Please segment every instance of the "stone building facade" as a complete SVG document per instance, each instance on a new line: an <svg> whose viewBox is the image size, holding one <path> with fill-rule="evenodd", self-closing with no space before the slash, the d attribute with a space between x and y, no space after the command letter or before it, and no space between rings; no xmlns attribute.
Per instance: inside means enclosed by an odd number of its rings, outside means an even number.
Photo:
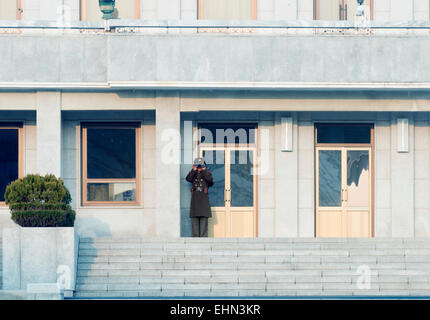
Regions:
<svg viewBox="0 0 430 320"><path fill-rule="evenodd" d="M316 1L275 0L241 1L241 6L229 9L212 7L209 0L132 1L118 6L118 19L102 22L97 11L84 1L23 0L0 12L0 134L6 150L2 165L11 173L2 177L2 183L29 173L52 173L63 178L71 193L77 214L76 227L81 237L141 236L146 237L189 237L191 233L189 184L184 179L195 157L204 155L216 179L210 195L214 213L211 223L211 237L430 237L430 61L430 40L429 1L368 0L370 16L365 27L357 28L349 14L341 15ZM8 207L0 207L0 230L12 224ZM226 20L208 19L232 13ZM334 20L314 20L324 14ZM346 9L349 1L340 1L342 10ZM217 132L224 133L219 144ZM216 132L212 140L206 138Z"/></svg>

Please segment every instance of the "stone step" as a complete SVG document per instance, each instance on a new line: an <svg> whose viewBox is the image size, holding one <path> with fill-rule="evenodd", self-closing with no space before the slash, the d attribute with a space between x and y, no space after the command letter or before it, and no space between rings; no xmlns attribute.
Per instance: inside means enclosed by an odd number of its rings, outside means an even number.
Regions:
<svg viewBox="0 0 430 320"><path fill-rule="evenodd" d="M366 263L366 264L355 262L321 263L308 263L304 262L284 263L264 263L248 262L244 263L238 262L222 262L200 263L166 262L164 263L152 262L120 262L116 263L78 263L78 270L101 270L105 271L116 270L209 270L213 269L236 270L261 270L259 269L271 270L344 270L342 271L351 270L358 272L365 272L368 267L370 271L375 270L424 270L430 270L430 263L405 263L401 262L385 263Z"/></svg>
<svg viewBox="0 0 430 320"><path fill-rule="evenodd" d="M311 250L356 249L394 249L399 248L403 249L411 248L428 249L430 244L426 243L421 243L417 244L411 243L404 244L382 243L278 243L220 243L207 242L205 243L170 243L158 242L140 243L136 242L132 243L120 242L100 242L96 243L81 243L80 245L82 249L131 249L135 248L148 249L178 250L191 249L228 250L234 249L239 250L289 250L293 249L298 250L304 249Z"/></svg>
<svg viewBox="0 0 430 320"><path fill-rule="evenodd" d="M299 263L303 262L320 264L327 263L361 263L370 264L403 263L407 265L420 264L430 264L430 256L368 256L364 255L358 256L308 256L304 255L290 256L274 255L276 256L255 256L251 255L239 256L208 256L210 255L201 256L163 255L145 255L141 256L135 255L115 255L111 256L107 255L99 256L79 256L78 263L89 263L93 264L106 263L193 263L221 263L225 262L248 263L259 263L270 264L283 263L287 264L292 263Z"/></svg>
<svg viewBox="0 0 430 320"><path fill-rule="evenodd" d="M327 276L322 277L318 275L295 275L273 276L244 276L239 274L233 275L214 275L206 276L186 276L162 277L140 276L119 276L111 277L107 276L101 277L77 277L77 284L124 283L144 284L147 283L180 283L184 284L191 283L325 283L356 284L361 277L357 275ZM385 276L370 276L369 281L376 284L394 283L409 284L430 284L430 276Z"/></svg>
<svg viewBox="0 0 430 320"><path fill-rule="evenodd" d="M74 297L156 297L215 296L219 297L256 296L307 296L348 295L352 296L381 295L430 295L430 239L322 239L264 238L252 239L234 238L216 239L210 238L150 239L128 238L82 238L80 244L78 261L77 288ZM370 288L359 289L366 271L369 273Z"/></svg>
<svg viewBox="0 0 430 320"><path fill-rule="evenodd" d="M232 282L194 283L171 283L173 282L133 283L129 282L125 283L78 283L75 288L79 291L130 291L153 290L161 291L168 290L203 290L207 291L220 290L259 290L263 291L276 290L349 290L358 292L362 290L430 290L430 283L402 283L398 282L392 283L388 282L384 283L371 282L368 286L359 287L358 283L337 283L316 281L318 282L280 282L258 283L236 283Z"/></svg>
<svg viewBox="0 0 430 320"><path fill-rule="evenodd" d="M196 297L200 298L205 297L272 297L280 296L287 297L317 297L324 296L329 297L352 296L392 296L396 297L401 296L428 296L428 291L424 290L404 290L400 289L394 290L384 290L372 289L362 290L332 289L315 289L311 290L307 289L275 289L263 291L246 289L242 290L229 289L213 290L206 290L196 289L180 290L176 289L168 290L153 290L148 289L136 291L82 291L75 293L75 297L80 298L126 298L149 297L154 297L158 298L163 297L176 298L187 297Z"/></svg>

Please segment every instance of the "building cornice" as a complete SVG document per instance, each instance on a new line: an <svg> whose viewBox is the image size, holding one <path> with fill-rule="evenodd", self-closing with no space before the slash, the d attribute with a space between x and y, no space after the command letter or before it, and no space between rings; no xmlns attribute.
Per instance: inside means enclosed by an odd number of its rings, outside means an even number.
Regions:
<svg viewBox="0 0 430 320"><path fill-rule="evenodd" d="M106 82L0 82L0 89L8 90L8 89L45 90L43 89L55 90L80 89L109 90L113 89L120 90L124 89L131 90L226 90L230 89L235 90L303 90L307 89L316 90L382 90L386 89L391 90L426 90L430 89L430 82L230 82L178 81L110 81Z"/></svg>

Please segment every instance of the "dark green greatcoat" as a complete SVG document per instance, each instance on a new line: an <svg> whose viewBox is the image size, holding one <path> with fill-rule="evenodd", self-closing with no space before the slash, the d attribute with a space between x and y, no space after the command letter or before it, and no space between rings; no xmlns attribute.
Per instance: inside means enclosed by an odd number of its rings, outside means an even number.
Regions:
<svg viewBox="0 0 430 320"><path fill-rule="evenodd" d="M196 170L191 170L188 174L186 178L187 181L192 183L191 193L190 218L203 217L212 217L209 200L208 192L208 188L213 185L213 181L212 174L206 170L202 170L200 173Z"/></svg>

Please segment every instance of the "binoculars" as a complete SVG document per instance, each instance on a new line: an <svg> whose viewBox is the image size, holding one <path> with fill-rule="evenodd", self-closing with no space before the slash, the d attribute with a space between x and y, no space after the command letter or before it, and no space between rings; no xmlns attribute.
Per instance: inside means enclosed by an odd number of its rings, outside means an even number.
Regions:
<svg viewBox="0 0 430 320"><path fill-rule="evenodd" d="M198 167L196 168L202 167L200 168L206 167L206 164L203 158L196 158L194 161L194 166Z"/></svg>

